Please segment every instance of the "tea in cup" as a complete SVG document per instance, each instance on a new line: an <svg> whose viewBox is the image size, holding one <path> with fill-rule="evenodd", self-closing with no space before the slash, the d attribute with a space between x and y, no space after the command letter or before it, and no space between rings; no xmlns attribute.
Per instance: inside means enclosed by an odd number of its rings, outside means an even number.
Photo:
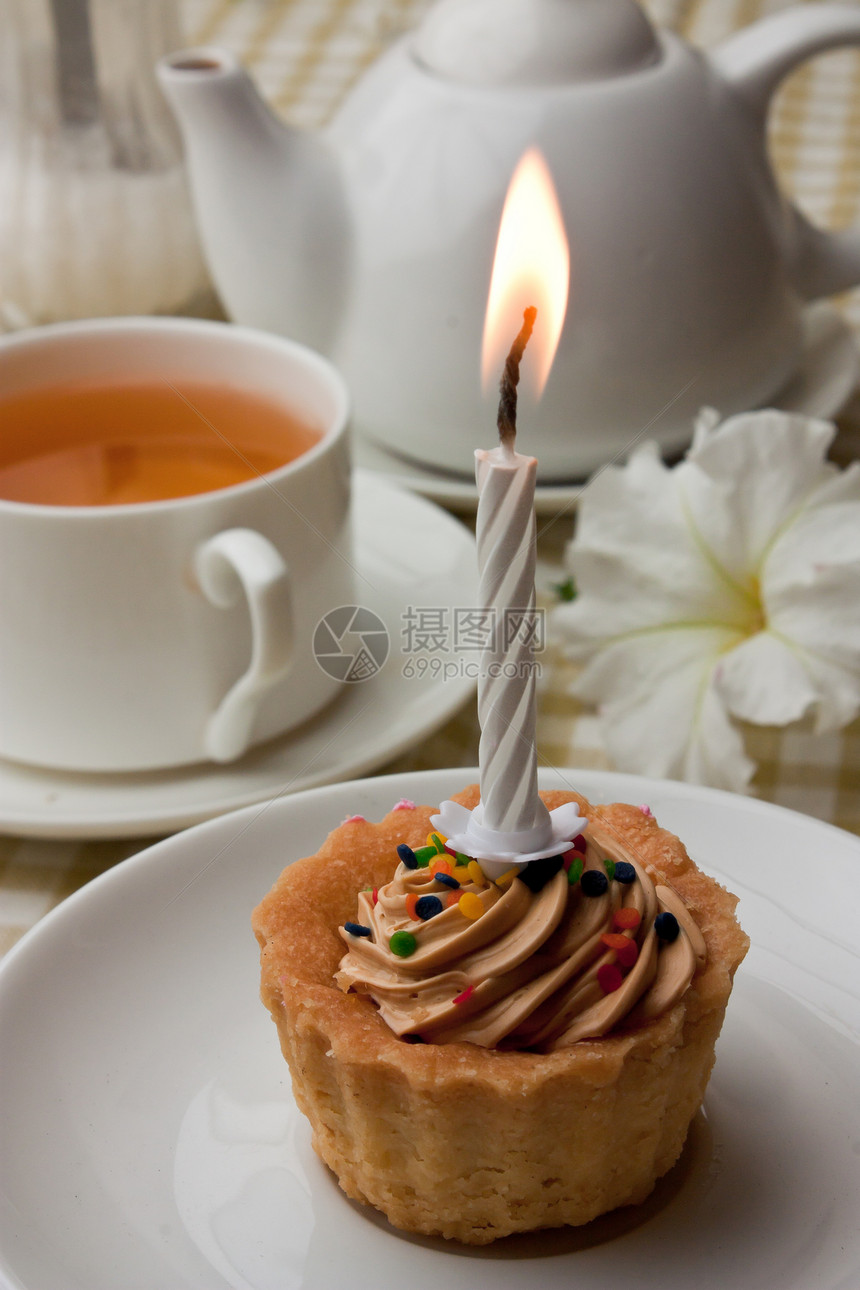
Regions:
<svg viewBox="0 0 860 1290"><path fill-rule="evenodd" d="M61 324L3 338L0 349L0 756L39 766L82 771L137 771L236 758L252 745L289 730L319 710L337 692L338 682L319 669L311 649L315 626L326 612L353 599L347 390L331 364L303 346L247 328L195 320L140 318Z"/></svg>
<svg viewBox="0 0 860 1290"><path fill-rule="evenodd" d="M322 436L321 429L302 422L256 392L204 384L163 382L131 383L119 377L109 380L77 381L25 390L5 397L0 391L0 500L59 506L110 506L166 500L219 490L271 472L305 454Z"/></svg>

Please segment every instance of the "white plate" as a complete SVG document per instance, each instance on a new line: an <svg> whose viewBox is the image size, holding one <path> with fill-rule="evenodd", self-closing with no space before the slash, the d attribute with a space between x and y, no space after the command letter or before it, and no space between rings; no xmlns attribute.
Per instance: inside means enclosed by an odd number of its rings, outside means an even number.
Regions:
<svg viewBox="0 0 860 1290"><path fill-rule="evenodd" d="M406 662L403 613L409 608L446 610L474 604L477 575L474 538L461 523L429 502L360 470L356 474L354 497L358 603L377 612L388 628L392 650L382 670L369 680L348 685L327 708L297 730L256 749L231 766L201 765L177 770L136 774L75 774L38 770L0 759L0 832L46 838L135 837L170 832L257 801L369 772L403 752L444 723L473 694L476 682L459 671L464 655L434 652L433 668L402 675ZM442 664L452 664L446 677Z"/></svg>
<svg viewBox="0 0 860 1290"><path fill-rule="evenodd" d="M855 388L860 370L860 353L853 331L840 313L826 301L806 307L802 319L802 351L798 368L791 380L770 402L769 406L825 419L835 417ZM474 511L477 503L477 492L474 481L402 457L363 435L355 434L354 455L358 465L455 510ZM537 484L536 507L538 514L549 515L572 509L583 487L582 480L555 484ZM618 454L619 460L626 456L626 451Z"/></svg>
<svg viewBox="0 0 860 1290"><path fill-rule="evenodd" d="M582 1229L507 1239L480 1250L397 1234L379 1216L346 1200L311 1150L308 1129L293 1104L274 1029L257 997L259 964L248 915L287 861L315 850L324 833L352 812L377 819L403 795L434 804L468 782L470 771L450 770L387 777L318 789L210 822L141 853L94 881L37 925L0 968L0 1276L16 1290L431 1290L634 1290L848 1290L860 1284L860 1132L857 1079L860 1018L857 910L859 840L806 817L728 794L608 773L566 771L545 776L546 787L572 782L595 800L649 801L659 820L682 835L699 861L741 895L740 915L754 945L738 976L706 1103L682 1160L643 1207L619 1211Z"/></svg>

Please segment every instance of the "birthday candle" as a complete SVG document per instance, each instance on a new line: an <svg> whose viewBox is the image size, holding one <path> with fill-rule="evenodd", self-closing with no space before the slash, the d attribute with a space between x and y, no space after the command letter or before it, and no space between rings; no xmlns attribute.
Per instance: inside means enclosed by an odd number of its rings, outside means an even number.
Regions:
<svg viewBox="0 0 860 1290"><path fill-rule="evenodd" d="M472 810L452 800L444 801L430 823L447 838L449 848L479 860L483 874L495 881L534 862L562 856L587 826L574 801L548 811L537 792L536 670L534 654L536 531L534 511L537 460L516 453L516 412L519 366L538 311L530 307L504 365L498 419L499 447L475 453L479 497L476 528L479 572L479 603L495 630L482 652L478 686L480 800ZM561 213L545 161L531 149L519 163L505 203L494 262L483 348L484 377L497 362L497 342L516 325L524 297L541 300L542 338L546 340L536 387L540 390L547 376L564 319L569 279L569 258Z"/></svg>
<svg viewBox="0 0 860 1290"><path fill-rule="evenodd" d="M481 731L479 758L484 827L513 834L545 827L549 815L538 794L536 738L536 681L534 655L536 533L534 503L537 461L515 452L517 384L520 360L534 324L536 309L525 310L523 326L509 354L502 379L498 422L500 441L496 449L475 451L479 498L476 529L479 576L479 605L487 613L493 628L482 654L478 686L478 712Z"/></svg>

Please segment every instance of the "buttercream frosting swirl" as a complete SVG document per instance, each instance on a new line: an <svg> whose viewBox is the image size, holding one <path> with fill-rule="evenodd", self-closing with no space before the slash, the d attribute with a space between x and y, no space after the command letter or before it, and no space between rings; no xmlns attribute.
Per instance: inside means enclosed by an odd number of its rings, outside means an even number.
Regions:
<svg viewBox="0 0 860 1290"><path fill-rule="evenodd" d="M681 897L667 884L656 883L622 839L596 819L590 822L582 872L607 875L619 861L633 867L633 881L570 880L563 866L535 891L520 876L502 885L470 877L458 866L459 888L453 890L434 876L433 866L410 868L400 862L392 880L377 892L359 892L357 923L363 934L340 929L347 948L335 979L342 989L370 995L388 1026L398 1035L438 1043L467 1041L484 1047L548 1051L607 1034L622 1023L635 1026L660 1015L681 998L706 955L704 938ZM413 918L417 898L437 896L442 910L424 921ZM393 934L407 931L415 940L414 952L402 958L389 946ZM458 901L466 893L483 906L479 917L466 917ZM674 916L667 920L676 937L670 940L660 936L659 914ZM636 947L619 950L619 936Z"/></svg>

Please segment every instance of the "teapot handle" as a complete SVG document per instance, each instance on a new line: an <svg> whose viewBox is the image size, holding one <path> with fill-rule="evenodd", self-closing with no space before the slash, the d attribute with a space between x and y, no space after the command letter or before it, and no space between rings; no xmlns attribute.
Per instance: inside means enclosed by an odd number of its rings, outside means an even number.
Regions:
<svg viewBox="0 0 860 1290"><path fill-rule="evenodd" d="M713 56L714 66L735 92L764 120L772 95L784 77L798 64L821 52L846 45L860 45L860 6L830 3L796 6L764 19L735 34L718 47ZM860 283L860 230L852 229L836 232L822 230L811 224L799 210L792 208L795 240L792 249L792 275L796 289L806 300L831 295Z"/></svg>

